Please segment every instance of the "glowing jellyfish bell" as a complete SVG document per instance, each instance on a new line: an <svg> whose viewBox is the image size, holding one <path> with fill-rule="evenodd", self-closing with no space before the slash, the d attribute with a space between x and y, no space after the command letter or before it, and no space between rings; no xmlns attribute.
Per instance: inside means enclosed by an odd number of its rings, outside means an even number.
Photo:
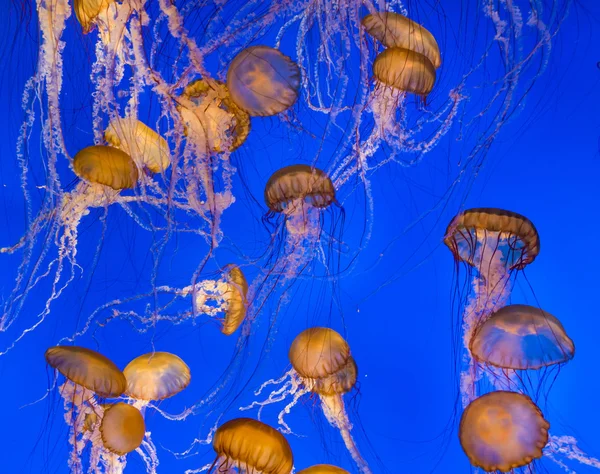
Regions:
<svg viewBox="0 0 600 474"><path fill-rule="evenodd" d="M320 464L309 467L297 472L297 474L349 474L349 472L341 468L328 464Z"/></svg>
<svg viewBox="0 0 600 474"><path fill-rule="evenodd" d="M155 352L142 355L132 360L125 368L123 372L127 381L126 395L136 400L136 406L143 407L150 401L159 401L174 396L186 388L191 380L190 369L184 361L174 354L166 352Z"/></svg>
<svg viewBox="0 0 600 474"><path fill-rule="evenodd" d="M73 159L73 170L77 176L89 183L107 186L115 190L120 190L134 187L138 179L138 170L132 158L126 153L114 147L97 145L84 148L78 152Z"/></svg>
<svg viewBox="0 0 600 474"><path fill-rule="evenodd" d="M364 17L361 22L367 32L373 37L379 41L387 48L399 48L415 52L426 57L434 68L437 69L441 66L441 57L439 47L433 35L421 25L400 14L389 12L375 12Z"/></svg>
<svg viewBox="0 0 600 474"><path fill-rule="evenodd" d="M227 84L231 97L236 104L251 116L270 116L283 112L289 108L296 102L300 85L300 70L297 64L278 50L267 46L254 46L242 50L233 60L229 67L227 74Z"/></svg>
<svg viewBox="0 0 600 474"><path fill-rule="evenodd" d="M236 466L240 472L268 474L289 474L293 467L293 455L288 442L281 433L268 425L256 420L248 418L238 418L229 421L220 426L216 431L213 442L213 448L217 454L217 458L209 470L209 474L215 468L214 472L231 472Z"/></svg>
<svg viewBox="0 0 600 474"><path fill-rule="evenodd" d="M300 164L285 167L277 171L269 178L264 191L264 199L271 212L284 214L286 218L286 227L291 234L311 234L318 230L318 210L328 208L335 200L335 189L329 176L323 170Z"/></svg>
<svg viewBox="0 0 600 474"><path fill-rule="evenodd" d="M250 119L248 113L238 106L232 98L226 85L218 81L197 80L189 84L184 90L179 100L180 104L178 108L185 126L185 135L194 142L199 150L207 152L233 152L243 144L248 136L250 129Z"/></svg>
<svg viewBox="0 0 600 474"><path fill-rule="evenodd" d="M548 440L549 423L544 419L539 409L528 396L519 393L503 391L495 391L477 398L465 409L460 423L459 436L462 447L472 464L489 472L494 471L508 472L519 467L524 466L541 457Z"/></svg>
<svg viewBox="0 0 600 474"><path fill-rule="evenodd" d="M470 344L471 353L475 359L498 368L517 370L538 369L543 367L566 362L574 356L575 347L559 320L552 315L536 307L516 304L505 306L496 312L480 326L476 329Z"/></svg>
<svg viewBox="0 0 600 474"><path fill-rule="evenodd" d="M87 445L91 443L90 460L90 472L95 472L101 463L109 463L113 468L124 467L123 462L117 459L117 455L106 450L100 432L105 406L97 401L96 396L104 398L120 396L126 389L126 380L123 374L112 361L101 354L86 348L74 346L56 346L48 349L45 355L47 363L66 377L66 382L59 387L59 392L64 401L65 419L70 431L68 440L72 447L72 452L69 458L68 463L71 472L83 472L82 461L82 455Z"/></svg>
<svg viewBox="0 0 600 474"><path fill-rule="evenodd" d="M222 278L218 280L205 280L195 285L193 290L191 286L182 290L183 294L193 294L193 300L194 314L206 314L220 321L221 332L226 335L231 335L237 330L246 317L248 284L244 274L238 266L231 264L226 266ZM226 315L222 318L216 318L220 312Z"/></svg>
<svg viewBox="0 0 600 474"><path fill-rule="evenodd" d="M375 60L373 66L373 72L376 79L381 83L394 89L415 94L425 98L432 91L436 78L436 74L435 69L427 57L414 51L402 48L389 48L378 55Z"/></svg>
<svg viewBox="0 0 600 474"><path fill-rule="evenodd" d="M284 388L276 389L265 402L255 402L245 409L260 405L259 416L263 407L271 403L281 401L291 395L293 400L280 412L279 421L287 432L292 432L284 420L284 417L303 395L313 393L319 397L324 414L330 424L339 430L346 446L361 473L371 473L368 465L361 455L351 434L352 425L347 414L342 396L355 386L357 378L357 366L351 355L349 346L342 336L332 329L321 327L313 327L302 332L293 341L288 354L293 368L280 379L266 381L257 393L258 394L268 385L285 382Z"/></svg>
<svg viewBox="0 0 600 474"><path fill-rule="evenodd" d="M102 421L100 425L100 430L104 447L112 453L122 456L138 448L141 444L145 435L145 425L143 417L141 413L136 407L121 402L116 404L108 406L104 411Z"/></svg>
<svg viewBox="0 0 600 474"><path fill-rule="evenodd" d="M131 157L140 169L146 168L152 173L160 173L165 171L170 165L170 154L169 147L165 139L149 127L142 122L132 117L119 118L111 121L105 132L104 136L107 142L112 146L121 150Z"/></svg>

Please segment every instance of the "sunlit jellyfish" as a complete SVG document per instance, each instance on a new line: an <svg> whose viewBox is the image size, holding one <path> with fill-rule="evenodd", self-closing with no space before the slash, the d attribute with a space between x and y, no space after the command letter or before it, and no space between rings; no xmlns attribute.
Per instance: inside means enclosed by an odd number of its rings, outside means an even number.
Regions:
<svg viewBox="0 0 600 474"><path fill-rule="evenodd" d="M461 372L461 391L463 408L478 396L476 384L482 375L473 361L468 348L474 331L498 309L505 306L512 288L511 276L534 260L539 252L540 242L536 229L529 219L515 213L498 209L481 208L466 210L455 217L449 225L443 241L451 251L457 263L464 262L472 285L472 292L464 308L462 316L463 343L466 350L463 357L468 366Z"/></svg>
<svg viewBox="0 0 600 474"><path fill-rule="evenodd" d="M236 418L225 423L216 430L213 442L213 448L218 455L213 463L201 469L186 471L186 474L201 472L208 470L208 473L239 473L251 474L255 473L268 474L290 474L293 467L293 456L289 444L283 435L273 428L259 421L248 418Z"/></svg>
<svg viewBox="0 0 600 474"><path fill-rule="evenodd" d="M190 369L181 358L173 354L165 352L154 352L139 356L131 361L123 370L127 383L125 394L130 399L130 403L135 407L145 416L146 409L149 405L161 414L164 413L157 407L150 404L154 401L160 401L178 394L188 386L191 380ZM146 431L142 444L144 449L138 447L137 451L145 462L148 472L154 472L159 463L155 447L152 441L150 431Z"/></svg>
<svg viewBox="0 0 600 474"><path fill-rule="evenodd" d="M45 355L47 363L62 374L67 379L59 388L59 392L64 401L65 421L69 427L68 441L72 446L68 464L71 473L83 472L82 454L87 445L91 444L89 467L92 472L99 472L101 466L113 468L125 465L125 459L114 453L105 449L100 431L104 410L100 399L119 397L126 389L126 378L115 364L103 355L89 349L73 346L56 346L48 349Z"/></svg>
<svg viewBox="0 0 600 474"><path fill-rule="evenodd" d="M499 391L486 394L472 401L465 410L461 420L459 433L460 441L464 451L473 465L482 468L488 472L500 471L504 473L529 464L534 460L542 457L542 451L548 441L549 424L544 418L540 410L527 395L512 392Z"/></svg>
<svg viewBox="0 0 600 474"><path fill-rule="evenodd" d="M292 433L284 418L303 395L311 393L319 397L324 414L329 423L340 431L345 444L361 473L371 473L367 463L362 457L351 434L352 425L347 415L342 395L352 390L356 383L357 373L357 366L350 353L350 348L341 335L329 328L316 327L305 330L295 338L290 348L289 357L292 367L284 376L276 380L268 380L255 392L257 396L269 385L278 384L282 386L274 390L265 401L255 401L249 406L241 409L246 410L259 406L259 419L264 407L270 404L280 402L291 396L292 400L280 413L278 419L284 432Z"/></svg>
<svg viewBox="0 0 600 474"><path fill-rule="evenodd" d="M328 464L320 464L309 467L297 472L297 474L349 474L347 470Z"/></svg>
<svg viewBox="0 0 600 474"><path fill-rule="evenodd" d="M20 249L24 249L24 258L11 297L5 304L0 321L0 331L5 331L9 328L21 311L29 293L45 277L50 276L52 283L51 292L35 323L20 334L6 350L10 349L26 334L41 324L50 312L51 303L58 298L75 276L78 234L78 227L83 217L89 214L91 208L107 208L116 202L124 205L131 200L135 200L136 196L121 196L121 190L135 187L138 179L138 169L129 155L115 148L107 146L92 146L80 150L73 159L73 171L81 179L72 192L60 194L60 202L56 208L46 214L39 214L31 229L16 245L0 249L0 253L12 253ZM34 263L31 259L31 247L42 234L49 230L51 236L40 258ZM58 254L51 260L46 259L49 248L54 243ZM63 280L64 264L68 264L69 275ZM31 271L29 276L25 270Z"/></svg>

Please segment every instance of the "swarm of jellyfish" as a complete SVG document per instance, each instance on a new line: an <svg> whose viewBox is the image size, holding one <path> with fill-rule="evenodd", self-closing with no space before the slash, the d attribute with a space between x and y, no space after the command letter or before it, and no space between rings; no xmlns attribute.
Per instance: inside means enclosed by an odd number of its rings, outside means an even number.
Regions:
<svg viewBox="0 0 600 474"><path fill-rule="evenodd" d="M184 473L292 474L379 473L370 444L362 444L360 419L349 410L350 397L358 395L358 366L348 342L357 336L347 330L339 301L344 281L373 242L379 206L373 180L428 164L438 171L438 156L457 154L444 178L445 186L423 215L435 214L450 205L450 197L468 192L505 124L526 106L527 96L544 74L570 2L460 0L458 16L447 14L440 2L285 0L30 0L38 41L34 71L21 87L23 120L14 146L26 220L15 241L0 240L0 258L16 264L13 281L0 297L0 357L7 357L48 327L55 339L44 356L54 375L46 396L60 395L69 453L65 463L70 473L115 474L126 472L160 473L162 455L195 464ZM529 218L503 209L475 208L462 211L451 220L443 239L459 269L466 268L467 299L461 300L459 321L454 326L462 343L455 366L460 374L458 440L471 465L487 472L532 472L544 456L569 473L565 458L600 470L600 462L580 449L574 437L552 433L543 402L559 369L575 357L575 345L560 319L536 305L514 304L509 297L518 278L540 253L540 236ZM296 406L311 399L327 423L316 428L344 444L345 467L327 451L312 454L311 464L295 462L290 438L304 436L288 418ZM289 366L258 381L274 347L281 347L303 303L310 315L288 349ZM190 424L197 420L196 437L180 449L161 441L165 424ZM87 307L95 272L106 265L113 274L97 306ZM192 347L161 348L171 331L199 337ZM119 345L130 361L122 366L88 346L93 342L107 354ZM119 265L144 255L133 284ZM103 249L113 232L120 234L126 248L119 253ZM208 444L213 447L212 462L196 461ZM206 374L196 368L189 352L204 360ZM106 343L110 329L122 339ZM317 324L310 317L316 313L328 323ZM271 404L282 407L271 419ZM240 400L243 395L254 397L246 406ZM185 407L171 410L171 399Z"/></svg>

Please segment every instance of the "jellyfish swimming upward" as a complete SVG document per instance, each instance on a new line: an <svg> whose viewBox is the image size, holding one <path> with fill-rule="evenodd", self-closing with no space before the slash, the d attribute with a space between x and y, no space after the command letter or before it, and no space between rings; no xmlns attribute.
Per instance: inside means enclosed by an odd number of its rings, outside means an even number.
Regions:
<svg viewBox="0 0 600 474"><path fill-rule="evenodd" d="M263 410L267 405L280 402L289 397L293 398L279 414L278 421L284 432L290 433L291 429L283 418L303 395L314 394L318 396L325 416L328 422L339 431L351 456L361 473L371 473L370 468L360 453L351 433L352 425L345 408L343 395L351 391L356 384L357 374L357 366L351 355L348 343L334 330L322 327L314 327L304 331L295 338L289 350L289 359L293 367L280 379L267 381L255 392L258 396L268 385L281 384L281 387L273 391L265 401L255 401L244 410L259 406L259 419Z"/></svg>

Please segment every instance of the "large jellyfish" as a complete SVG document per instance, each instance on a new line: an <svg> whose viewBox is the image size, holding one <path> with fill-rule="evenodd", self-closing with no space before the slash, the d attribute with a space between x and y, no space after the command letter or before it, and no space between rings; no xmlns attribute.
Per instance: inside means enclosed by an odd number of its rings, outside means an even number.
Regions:
<svg viewBox="0 0 600 474"><path fill-rule="evenodd" d="M494 471L509 472L516 468L524 466L541 457L548 440L548 430L550 426L539 409L528 396L514 392L498 391L486 394L472 401L465 410L461 419L459 436L462 447L473 465L489 472Z"/></svg>
<svg viewBox="0 0 600 474"><path fill-rule="evenodd" d="M278 421L285 433L292 431L283 418L304 394L314 393L319 397L324 414L329 423L340 431L345 444L360 472L371 473L370 468L360 453L351 434L352 425L346 412L343 395L352 390L356 383L357 375L357 366L350 353L350 347L340 334L330 328L314 327L304 331L295 338L289 350L289 357L292 367L282 378L265 382L255 393L259 395L268 385L282 384L280 388L273 391L265 401L255 401L250 406L242 408L246 410L259 406L259 416L266 405L282 401L291 395L292 401L279 413Z"/></svg>
<svg viewBox="0 0 600 474"><path fill-rule="evenodd" d="M245 49L236 56L229 67L227 75L227 84L233 101L251 116L268 116L278 114L288 109L296 102L300 85L300 71L297 65L288 57L276 49L265 46L254 46Z"/></svg>
<svg viewBox="0 0 600 474"><path fill-rule="evenodd" d="M73 346L56 346L48 349L45 356L47 363L65 376L66 380L59 388L59 392L64 401L65 420L69 428L69 443L73 446L68 462L70 472L75 473L83 472L82 455L87 445L91 444L89 466L90 472L99 473L105 468L108 472L119 472L118 468L123 469L126 463L125 458L104 447L100 429L105 408L96 397L105 398L119 397L126 389L125 377L115 364L103 355L89 349ZM115 424L110 422L111 428Z"/></svg>
<svg viewBox="0 0 600 474"><path fill-rule="evenodd" d="M213 448L217 454L217 457L210 467L208 472L229 473L237 472L242 473L287 474L291 473L293 466L293 456L289 444L283 435L273 428L259 421L248 418L236 418L225 423L218 428L215 434L213 442Z"/></svg>

